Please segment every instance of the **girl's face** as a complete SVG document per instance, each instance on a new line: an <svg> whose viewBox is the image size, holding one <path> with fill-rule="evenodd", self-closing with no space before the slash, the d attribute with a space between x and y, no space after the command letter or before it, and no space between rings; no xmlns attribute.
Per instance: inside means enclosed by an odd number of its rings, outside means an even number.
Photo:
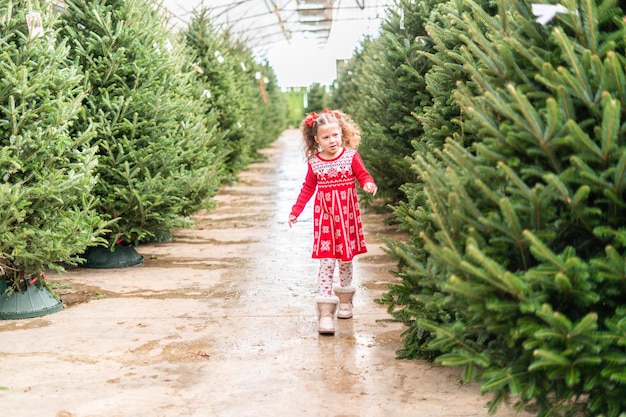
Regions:
<svg viewBox="0 0 626 417"><path fill-rule="evenodd" d="M327 159L331 159L334 157L339 156L342 150L342 141L341 130L338 124L334 123L328 123L330 124L320 125L317 130L317 134L314 138L317 143L321 148L320 156Z"/></svg>

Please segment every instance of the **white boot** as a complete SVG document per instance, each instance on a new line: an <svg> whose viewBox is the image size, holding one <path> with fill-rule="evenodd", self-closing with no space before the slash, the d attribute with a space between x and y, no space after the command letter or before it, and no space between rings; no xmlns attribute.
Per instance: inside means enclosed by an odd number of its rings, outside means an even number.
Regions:
<svg viewBox="0 0 626 417"><path fill-rule="evenodd" d="M334 318L339 300L336 296L326 297L318 296L315 301L316 301L318 316L318 330L319 334L328 334L332 335L335 333Z"/></svg>
<svg viewBox="0 0 626 417"><path fill-rule="evenodd" d="M335 287L334 291L339 300L339 303L337 317L343 319L347 319L353 317L353 298L356 291L355 287L350 286L346 287Z"/></svg>

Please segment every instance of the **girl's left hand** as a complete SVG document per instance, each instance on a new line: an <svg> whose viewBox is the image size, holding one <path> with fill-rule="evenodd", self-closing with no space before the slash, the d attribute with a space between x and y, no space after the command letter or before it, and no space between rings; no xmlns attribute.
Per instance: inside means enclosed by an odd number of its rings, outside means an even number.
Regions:
<svg viewBox="0 0 626 417"><path fill-rule="evenodd" d="M291 228L293 224L297 223L297 217L290 214L289 217L288 223L290 228Z"/></svg>
<svg viewBox="0 0 626 417"><path fill-rule="evenodd" d="M366 193L372 194L374 197L377 191L377 185L371 182L368 182L364 184L363 189Z"/></svg>

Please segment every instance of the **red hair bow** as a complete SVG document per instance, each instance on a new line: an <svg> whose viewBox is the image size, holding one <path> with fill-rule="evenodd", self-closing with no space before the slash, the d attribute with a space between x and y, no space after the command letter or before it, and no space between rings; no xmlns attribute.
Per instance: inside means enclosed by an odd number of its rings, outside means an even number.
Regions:
<svg viewBox="0 0 626 417"><path fill-rule="evenodd" d="M316 112L312 112L305 120L306 124L308 127L312 127L314 123L318 116Z"/></svg>

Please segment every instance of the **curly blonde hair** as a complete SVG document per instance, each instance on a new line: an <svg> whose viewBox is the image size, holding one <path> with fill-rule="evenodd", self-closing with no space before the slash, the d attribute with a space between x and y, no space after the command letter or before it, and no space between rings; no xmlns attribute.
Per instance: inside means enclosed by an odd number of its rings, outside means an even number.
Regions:
<svg viewBox="0 0 626 417"><path fill-rule="evenodd" d="M340 127L342 136L342 146L346 148L357 149L361 141L361 130L349 115L339 110L332 110L324 109L324 112L319 114L313 112L307 115L302 121L300 127L304 141L306 158L309 159L317 154L321 150L315 139L319 126L329 124L336 124Z"/></svg>

